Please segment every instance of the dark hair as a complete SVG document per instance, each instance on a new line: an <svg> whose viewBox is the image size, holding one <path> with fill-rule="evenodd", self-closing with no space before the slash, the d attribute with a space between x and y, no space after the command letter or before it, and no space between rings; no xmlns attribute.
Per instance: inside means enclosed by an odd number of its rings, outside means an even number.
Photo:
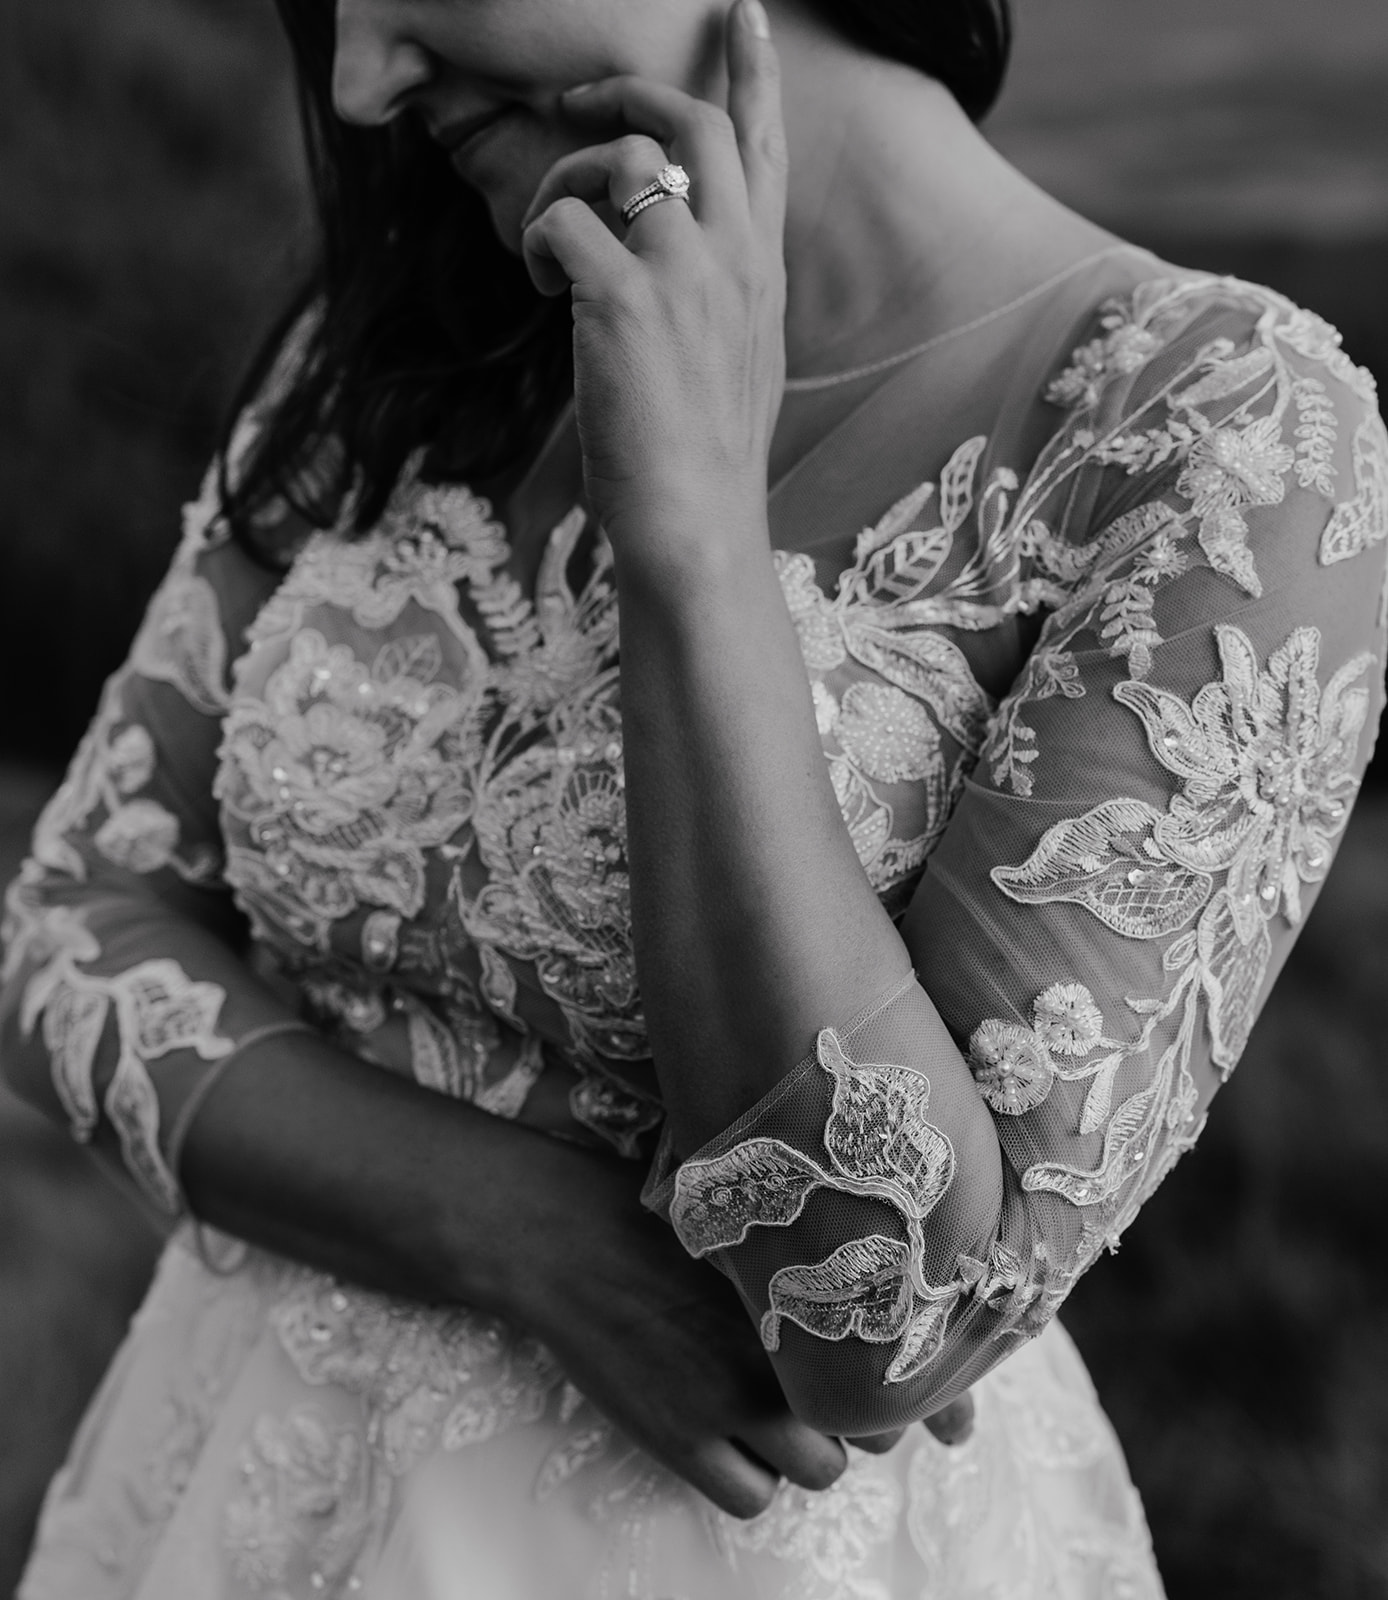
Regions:
<svg viewBox="0 0 1388 1600"><path fill-rule="evenodd" d="M340 515L345 495L354 488L353 522L360 531L377 521L405 463L414 450L438 443L446 425L448 469L477 483L492 479L532 454L572 390L571 323L567 299L546 300L535 291L522 265L497 239L482 199L459 183L444 154L412 116L399 117L381 129L343 124L332 109L333 8L316 0L276 0L294 57L319 236L316 268L270 336L242 388L238 409L260 388L290 327L312 309L301 354L234 483L223 481L223 500L237 537L254 547L256 514L282 496L308 522L325 527ZM817 12L852 41L939 79L976 121L990 109L1002 86L1012 40L1008 0L809 0Z"/></svg>

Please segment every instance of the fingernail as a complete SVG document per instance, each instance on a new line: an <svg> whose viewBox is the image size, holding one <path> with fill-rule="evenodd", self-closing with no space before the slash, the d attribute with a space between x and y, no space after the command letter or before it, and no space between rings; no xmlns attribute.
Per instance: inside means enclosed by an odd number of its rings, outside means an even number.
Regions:
<svg viewBox="0 0 1388 1600"><path fill-rule="evenodd" d="M563 92L563 99L574 99L590 93L596 86L593 82L587 82L568 87Z"/></svg>
<svg viewBox="0 0 1388 1600"><path fill-rule="evenodd" d="M744 14L747 25L755 36L762 39L770 39L771 33L769 17L761 0L744 0Z"/></svg>

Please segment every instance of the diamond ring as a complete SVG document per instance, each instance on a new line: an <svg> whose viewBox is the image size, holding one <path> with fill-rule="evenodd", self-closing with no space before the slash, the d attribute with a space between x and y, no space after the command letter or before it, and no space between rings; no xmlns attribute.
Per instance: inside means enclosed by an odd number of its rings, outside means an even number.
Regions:
<svg viewBox="0 0 1388 1600"><path fill-rule="evenodd" d="M632 196L622 207L622 218L628 227L639 213L651 206L670 199L680 199L688 202L691 181L686 171L677 164L671 163L663 167L652 182Z"/></svg>

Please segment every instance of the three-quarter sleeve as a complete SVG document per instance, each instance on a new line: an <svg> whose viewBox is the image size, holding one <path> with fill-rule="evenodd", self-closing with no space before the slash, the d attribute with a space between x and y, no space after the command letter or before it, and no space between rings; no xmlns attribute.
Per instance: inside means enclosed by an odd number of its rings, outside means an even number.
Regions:
<svg viewBox="0 0 1388 1600"><path fill-rule="evenodd" d="M237 951L241 924L223 876L223 852L213 782L229 690L228 671L242 630L277 582L231 540L220 511L220 465L213 465L198 499L184 510L184 533L170 570L154 594L127 660L104 687L97 713L62 783L39 818L28 857L5 897L2 1045L7 1074L20 1088L48 1077L73 1135L119 1157L143 1197L165 1216L179 1213L183 1202L169 1155L169 1132L200 1080L251 1032L283 1023L292 1013L255 979ZM242 420L230 447L233 464L253 441L260 411L255 407Z"/></svg>
<svg viewBox="0 0 1388 1600"><path fill-rule="evenodd" d="M800 1414L837 1433L870 1433L926 1415L1047 1324L1081 1272L1118 1237L1202 1126L1214 1091L1232 1070L1333 855L1370 754L1383 699L1388 443L1369 379L1349 363L1325 324L1261 289L1204 280L1153 286L1108 309L1099 334L1050 385L1063 422L993 535L995 555L1012 541L1015 609L1037 604L1045 619L1021 676L990 715L979 755L901 925L916 972L853 1019L826 1018L815 1050L730 1131L654 1182L652 1196L689 1250L716 1262L739 1288ZM960 1095L980 1095L991 1115L1001 1165L955 1147ZM941 1049L936 1014L957 1044L957 1057Z"/></svg>

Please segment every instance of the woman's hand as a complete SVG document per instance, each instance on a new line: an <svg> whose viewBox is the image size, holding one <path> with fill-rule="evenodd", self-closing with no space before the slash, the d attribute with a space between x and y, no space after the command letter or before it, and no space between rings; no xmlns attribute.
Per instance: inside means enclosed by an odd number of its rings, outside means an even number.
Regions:
<svg viewBox="0 0 1388 1600"><path fill-rule="evenodd" d="M640 1205L629 1165L549 1140L551 1149L534 1149L518 1226L525 1239L506 1298L508 1311L545 1341L577 1388L636 1442L727 1512L752 1517L767 1507L782 1476L809 1489L827 1489L846 1468L844 1446L799 1422L791 1413L753 1325L727 1280L709 1266L689 1258L669 1228Z"/></svg>
<svg viewBox="0 0 1388 1600"><path fill-rule="evenodd" d="M671 87L631 77L612 78L568 92L564 107L576 122L596 130L626 129L614 142L593 145L559 161L542 182L526 217L523 248L532 276L545 294L573 291L576 407L590 506L612 539L619 561L651 559L659 570L679 572L680 550L662 547L662 529L698 526L714 539L732 509L764 515L767 458L784 382L786 144L781 118L777 59L757 0L737 0L727 22L728 112ZM692 180L689 202L670 200L649 206L623 229L620 208L671 160L684 166Z"/></svg>

